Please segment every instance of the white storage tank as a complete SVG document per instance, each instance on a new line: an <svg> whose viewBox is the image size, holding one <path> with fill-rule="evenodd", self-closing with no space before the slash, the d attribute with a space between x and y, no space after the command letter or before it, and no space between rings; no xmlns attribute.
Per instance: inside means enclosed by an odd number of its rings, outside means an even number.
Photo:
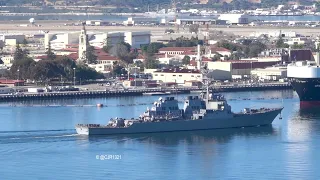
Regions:
<svg viewBox="0 0 320 180"><path fill-rule="evenodd" d="M33 93L37 93L45 91L44 90L40 88L28 88L28 92Z"/></svg>

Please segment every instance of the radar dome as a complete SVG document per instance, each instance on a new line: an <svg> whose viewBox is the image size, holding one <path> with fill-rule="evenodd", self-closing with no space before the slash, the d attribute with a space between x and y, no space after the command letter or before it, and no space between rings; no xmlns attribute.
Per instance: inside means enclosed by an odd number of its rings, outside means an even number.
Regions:
<svg viewBox="0 0 320 180"><path fill-rule="evenodd" d="M30 23L34 23L35 21L35 19L34 18L30 18L29 21Z"/></svg>

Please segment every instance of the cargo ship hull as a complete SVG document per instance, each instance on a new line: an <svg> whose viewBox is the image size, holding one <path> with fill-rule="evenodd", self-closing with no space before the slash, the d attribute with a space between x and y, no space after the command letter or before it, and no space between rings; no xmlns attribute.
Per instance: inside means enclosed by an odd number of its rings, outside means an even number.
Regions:
<svg viewBox="0 0 320 180"><path fill-rule="evenodd" d="M291 84L294 90L296 91L298 95L300 100L300 104L304 106L313 105L320 105L320 78L295 78L291 80Z"/></svg>
<svg viewBox="0 0 320 180"><path fill-rule="evenodd" d="M103 126L97 127L92 127L76 126L76 130L78 134L85 135L103 135L124 134L147 133L163 132L182 131L202 130L211 129L236 128L257 126L270 125L273 121L281 112L282 108L278 108L267 112L262 113L250 114L236 114L231 118L212 119L202 120L201 119L195 120L179 120L171 121L153 122L135 123L129 127L125 127L115 128Z"/></svg>

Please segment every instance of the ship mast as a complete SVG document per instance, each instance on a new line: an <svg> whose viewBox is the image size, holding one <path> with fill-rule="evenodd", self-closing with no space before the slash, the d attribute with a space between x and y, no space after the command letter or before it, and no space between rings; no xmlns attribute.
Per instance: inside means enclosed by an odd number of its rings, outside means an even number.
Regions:
<svg viewBox="0 0 320 180"><path fill-rule="evenodd" d="M208 105L209 101L209 83L207 80L206 87L206 105Z"/></svg>

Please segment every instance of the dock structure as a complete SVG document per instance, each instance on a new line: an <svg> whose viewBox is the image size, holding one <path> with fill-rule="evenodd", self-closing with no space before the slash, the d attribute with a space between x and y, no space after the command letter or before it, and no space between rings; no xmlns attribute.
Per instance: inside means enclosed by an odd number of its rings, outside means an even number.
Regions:
<svg viewBox="0 0 320 180"><path fill-rule="evenodd" d="M169 92L173 94L177 93L182 94L187 94L193 91L201 91L203 88L193 87L183 87L181 88L169 88L143 89L121 90L115 90L83 91L79 91L57 92L50 92L32 93L10 94L6 94L0 95L0 102L12 101L27 100L57 99L78 98L86 98L107 97L136 96L140 96L144 93L161 92ZM225 85L215 86L211 88L214 92L226 92L249 91L273 90L292 89L289 83L282 84L277 84L271 84L249 85L239 85L235 86Z"/></svg>

